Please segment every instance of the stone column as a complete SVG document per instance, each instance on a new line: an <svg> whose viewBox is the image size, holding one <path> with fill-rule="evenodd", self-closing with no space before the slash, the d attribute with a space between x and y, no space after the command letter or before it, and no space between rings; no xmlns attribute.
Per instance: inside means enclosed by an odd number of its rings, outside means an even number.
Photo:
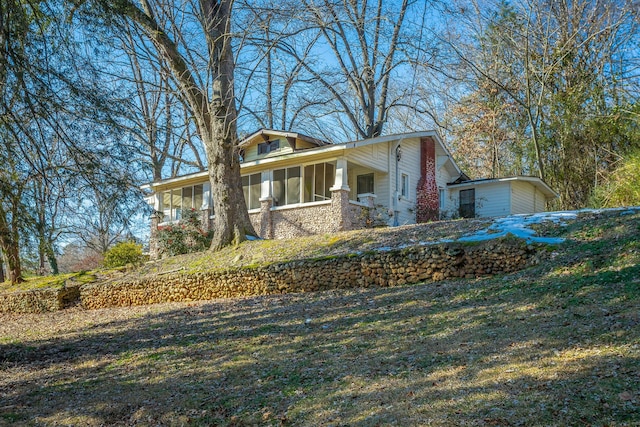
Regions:
<svg viewBox="0 0 640 427"><path fill-rule="evenodd" d="M352 225L349 202L349 197L350 189L337 189L333 188L330 189L332 193L331 206L330 231L344 231L352 229Z"/></svg>
<svg viewBox="0 0 640 427"><path fill-rule="evenodd" d="M350 189L348 185L347 159L343 157L338 159L336 163L336 168L334 185L330 190L332 194L331 205L331 212L330 225L331 231L339 231L350 230L352 226L350 211L349 200Z"/></svg>
<svg viewBox="0 0 640 427"><path fill-rule="evenodd" d="M272 210L273 204L273 198L271 194L271 175L269 171L265 171L261 173L261 193L259 201L260 201L260 213L259 230L256 230L260 237L266 239L273 239L275 234L273 227L273 214Z"/></svg>
<svg viewBox="0 0 640 427"><path fill-rule="evenodd" d="M156 211L150 216L150 228L151 226L149 241L149 255L151 260L157 260L159 257L159 250L160 252L158 237L158 226L161 220L161 213Z"/></svg>
<svg viewBox="0 0 640 427"><path fill-rule="evenodd" d="M259 199L260 203L260 229L257 231L260 237L264 239L274 239L273 218L272 211L271 209L273 205L273 200L271 196Z"/></svg>

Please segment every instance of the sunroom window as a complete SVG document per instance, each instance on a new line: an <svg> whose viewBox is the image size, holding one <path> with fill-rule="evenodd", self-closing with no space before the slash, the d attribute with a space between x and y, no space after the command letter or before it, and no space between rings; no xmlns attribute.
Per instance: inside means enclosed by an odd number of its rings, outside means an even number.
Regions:
<svg viewBox="0 0 640 427"><path fill-rule="evenodd" d="M195 185L166 191L162 192L161 201L162 203L161 210L164 214L163 221L172 221L181 219L185 209L194 209L198 210L202 207L203 201L203 185Z"/></svg>
<svg viewBox="0 0 640 427"><path fill-rule="evenodd" d="M329 200L331 199L331 193L330 188L333 186L335 178L335 166L330 163L320 163L304 167L304 202L309 202Z"/></svg>
<svg viewBox="0 0 640 427"><path fill-rule="evenodd" d="M300 188L301 172L300 167L294 167L290 168L273 170L272 194L274 206L281 206L300 203Z"/></svg>
<svg viewBox="0 0 640 427"><path fill-rule="evenodd" d="M247 207L248 210L260 208L260 200L261 173L256 174L248 175L242 177L242 184L244 196Z"/></svg>

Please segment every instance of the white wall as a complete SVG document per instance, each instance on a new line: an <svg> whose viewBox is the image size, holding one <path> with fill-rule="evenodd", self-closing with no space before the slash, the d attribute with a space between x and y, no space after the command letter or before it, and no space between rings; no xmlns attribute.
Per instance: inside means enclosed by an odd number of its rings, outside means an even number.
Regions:
<svg viewBox="0 0 640 427"><path fill-rule="evenodd" d="M542 212L546 211L546 201L544 195L532 184L528 182L520 182L516 181L512 183L512 213L516 214Z"/></svg>
<svg viewBox="0 0 640 427"><path fill-rule="evenodd" d="M371 144L356 148L348 151L348 159L361 165L366 165L379 170L387 170L387 157L386 150L387 144L381 143L379 144Z"/></svg>
<svg viewBox="0 0 640 427"><path fill-rule="evenodd" d="M455 188L451 190L447 213L456 218L459 214L459 191L472 188L475 188L475 212L477 217L491 217L502 216L511 214L511 191L509 182L499 182L497 183L487 184L471 187Z"/></svg>

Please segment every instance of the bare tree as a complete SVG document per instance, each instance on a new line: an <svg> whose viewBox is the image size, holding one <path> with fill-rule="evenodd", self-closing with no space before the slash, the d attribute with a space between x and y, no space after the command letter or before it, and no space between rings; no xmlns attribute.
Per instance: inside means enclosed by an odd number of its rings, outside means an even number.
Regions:
<svg viewBox="0 0 640 427"><path fill-rule="evenodd" d="M195 144L200 144L191 119L191 111L181 96L165 60L135 25L125 25L122 32L117 35L118 45L114 48L125 50L131 75L127 77L134 89L134 96L125 104L126 110L124 120L120 122L138 142L140 146L139 153L142 163L150 165L152 180L159 180L168 176L174 177L180 174L185 167L201 171L205 168L199 149Z"/></svg>
<svg viewBox="0 0 640 427"><path fill-rule="evenodd" d="M132 1L122 0L95 0L94 4L102 6L103 17L118 16L140 27L165 60L178 86L181 96L186 100L194 117L198 133L206 152L215 216L212 249L217 249L229 244L245 240L247 235L255 235L246 207L241 185L239 160L237 149L237 115L234 92L234 58L232 52L230 27L233 0L205 0L186 2L179 7L172 2L156 1L142 1L139 5ZM197 28L198 34L188 34L184 31L193 31ZM185 20L190 20L188 25L180 23ZM196 46L198 41L202 41L202 46Z"/></svg>
<svg viewBox="0 0 640 427"><path fill-rule="evenodd" d="M306 128L315 128L318 133L331 140L333 136L371 138L381 134L393 108L408 107L403 101L410 89L392 91L394 78L402 74L409 63L409 48L406 15L415 6L416 13L424 13L423 3L409 0L402 0L398 2L342 0L305 0L294 10L289 10L290 16L295 22L284 25L274 25L270 22L264 22L267 51L262 62L267 73L266 100L274 98L268 74L273 67L270 63L275 57L288 66L289 74L282 79L282 107L290 110L291 123L304 124ZM287 103L289 95L296 97L295 105ZM333 135L324 133L333 128Z"/></svg>

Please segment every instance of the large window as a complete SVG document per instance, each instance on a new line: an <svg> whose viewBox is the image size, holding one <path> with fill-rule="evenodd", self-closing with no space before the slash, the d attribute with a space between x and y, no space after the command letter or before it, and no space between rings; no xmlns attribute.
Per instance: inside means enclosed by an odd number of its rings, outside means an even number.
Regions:
<svg viewBox="0 0 640 427"><path fill-rule="evenodd" d="M171 190L163 191L161 199L162 204L161 209L164 215L163 220L167 221L180 220L183 216L183 211L189 209L194 209L198 210L202 207L203 201L203 185L195 185Z"/></svg>
<svg viewBox="0 0 640 427"><path fill-rule="evenodd" d="M309 202L329 200L331 199L331 193L330 189L333 185L335 180L335 165L328 163L321 163L313 165L304 166L304 202Z"/></svg>
<svg viewBox="0 0 640 427"><path fill-rule="evenodd" d="M357 194L375 193L374 190L374 173L359 175L357 177Z"/></svg>
<svg viewBox="0 0 640 427"><path fill-rule="evenodd" d="M459 212L461 217L466 218L475 218L475 189L469 189L467 190L461 190L459 194Z"/></svg>
<svg viewBox="0 0 640 427"><path fill-rule="evenodd" d="M261 182L261 174L259 173L245 176L242 177L242 184L245 201L248 209L255 209L260 208Z"/></svg>
<svg viewBox="0 0 640 427"><path fill-rule="evenodd" d="M301 172L300 167L291 167L293 168L279 169L273 171L272 193L274 206L281 206L300 203L300 193L301 187L300 183L301 179Z"/></svg>

